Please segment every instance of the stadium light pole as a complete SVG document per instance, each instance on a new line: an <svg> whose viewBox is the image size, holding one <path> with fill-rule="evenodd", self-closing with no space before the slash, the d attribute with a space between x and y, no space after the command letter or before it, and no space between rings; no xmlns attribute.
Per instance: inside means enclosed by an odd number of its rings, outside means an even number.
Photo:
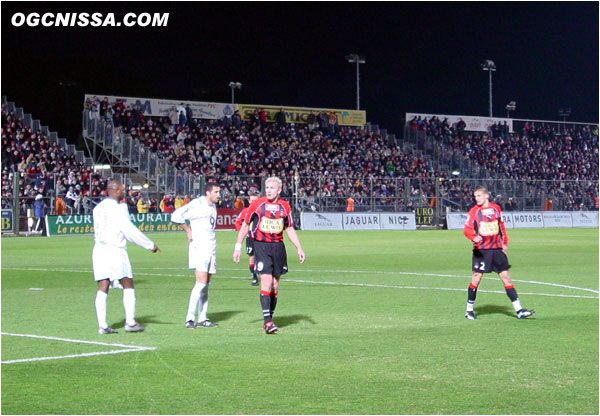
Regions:
<svg viewBox="0 0 600 416"><path fill-rule="evenodd" d="M493 117L492 108L492 72L496 72L496 66L494 62L490 60L485 60L481 65L482 69L489 72L489 117Z"/></svg>
<svg viewBox="0 0 600 416"><path fill-rule="evenodd" d="M566 125L565 127L566 122L566 118L570 116L571 114L571 108L560 108L558 111L559 116L563 118L563 129L566 134ZM559 125L559 134L560 132L560 123Z"/></svg>
<svg viewBox="0 0 600 416"><path fill-rule="evenodd" d="M229 87L231 88L232 98L232 104L236 103L235 102L235 92L234 94L235 89L241 89L242 85L242 83L238 82L233 82L233 81L229 83Z"/></svg>
<svg viewBox="0 0 600 416"><path fill-rule="evenodd" d="M345 56L345 59L350 63L356 63L356 76L357 88L356 86L357 100L356 109L360 111L360 88L359 65L362 64L366 63L366 61L364 57L360 56L357 54L350 54Z"/></svg>
<svg viewBox="0 0 600 416"><path fill-rule="evenodd" d="M507 118L510 118L510 111L515 111L516 109L516 101L510 101L506 106L507 114Z"/></svg>

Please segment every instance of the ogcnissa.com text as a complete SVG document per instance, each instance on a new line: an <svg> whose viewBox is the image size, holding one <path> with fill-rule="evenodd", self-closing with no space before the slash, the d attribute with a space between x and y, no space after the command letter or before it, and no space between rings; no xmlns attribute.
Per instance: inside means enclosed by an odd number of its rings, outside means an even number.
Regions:
<svg viewBox="0 0 600 416"><path fill-rule="evenodd" d="M128 27L166 27L169 19L169 13L127 13L120 19L116 18L115 13L49 13L34 13L23 14L25 13L14 13L11 19L12 25L16 27L26 26L33 27L41 26L48 27L119 27L123 26Z"/></svg>

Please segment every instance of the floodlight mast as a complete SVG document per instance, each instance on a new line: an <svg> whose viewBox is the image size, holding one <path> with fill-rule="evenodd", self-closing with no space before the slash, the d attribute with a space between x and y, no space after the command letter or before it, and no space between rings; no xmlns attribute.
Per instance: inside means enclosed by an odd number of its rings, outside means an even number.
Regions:
<svg viewBox="0 0 600 416"><path fill-rule="evenodd" d="M563 130L565 134L566 132L566 118L570 116L571 114L571 108L561 108L558 110L559 116L563 118ZM560 132L560 123L559 125L559 134Z"/></svg>
<svg viewBox="0 0 600 416"><path fill-rule="evenodd" d="M229 87L231 88L232 96L232 104L236 103L235 102L235 97L234 90L237 89L241 89L242 85L242 83L238 82L233 82L233 81L229 83Z"/></svg>
<svg viewBox="0 0 600 416"><path fill-rule="evenodd" d="M507 114L507 118L510 118L510 111L515 111L516 109L516 101L510 101L506 106Z"/></svg>
<svg viewBox="0 0 600 416"><path fill-rule="evenodd" d="M356 76L357 88L356 86L357 100L356 109L360 111L360 88L359 65L362 64L366 63L366 61L364 57L360 56L357 54L350 54L345 56L345 59L350 63L356 63Z"/></svg>
<svg viewBox="0 0 600 416"><path fill-rule="evenodd" d="M495 63L491 60L487 59L489 60L486 60L481 64L482 70L490 72L489 73L489 117L493 117L492 106L492 72L496 72L496 67Z"/></svg>

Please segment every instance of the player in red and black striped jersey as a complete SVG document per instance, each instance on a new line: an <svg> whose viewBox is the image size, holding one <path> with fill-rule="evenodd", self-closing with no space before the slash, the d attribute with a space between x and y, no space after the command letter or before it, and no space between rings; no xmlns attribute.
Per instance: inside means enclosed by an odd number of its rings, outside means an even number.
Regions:
<svg viewBox="0 0 600 416"><path fill-rule="evenodd" d="M288 272L286 251L283 241L284 230L296 248L301 264L305 259L305 255L302 249L296 232L293 226L293 220L290 206L288 202L279 198L282 188L282 181L276 177L270 177L265 182L265 196L256 200L249 206L244 220L239 231L233 255L234 262L239 263L241 252L241 242L249 231L253 242L255 254L255 270L260 273L261 281L260 299L264 321L263 329L269 334L276 333L278 329L271 319L273 315L277 302L278 289L280 276Z"/></svg>
<svg viewBox="0 0 600 416"><path fill-rule="evenodd" d="M506 255L508 248L508 238L499 205L489 202L489 193L485 187L479 187L474 192L476 203L469 212L463 231L464 235L473 242L472 273L472 280L469 286L467 307L465 318L472 320L476 319L474 312L474 304L478 286L484 273L497 272L503 283L507 294L511 301L519 319L527 318L536 311L522 308L521 304L509 273L510 264Z"/></svg>
<svg viewBox="0 0 600 416"><path fill-rule="evenodd" d="M249 257L249 268L251 275L252 279L251 286L258 286L258 277L254 269L255 265L255 258L254 254L253 241L249 233L246 237L246 253ZM236 232L240 230L243 222L244 222L249 207L245 207L240 213L236 219L235 224ZM261 193L257 190L252 189L248 192L250 204L257 199L260 194Z"/></svg>

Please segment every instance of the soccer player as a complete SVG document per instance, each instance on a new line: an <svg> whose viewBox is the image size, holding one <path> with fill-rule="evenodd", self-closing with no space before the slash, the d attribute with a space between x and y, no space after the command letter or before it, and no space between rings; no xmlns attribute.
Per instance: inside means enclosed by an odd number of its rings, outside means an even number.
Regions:
<svg viewBox="0 0 600 416"><path fill-rule="evenodd" d="M258 277L254 269L255 265L255 261L253 244L253 240L248 232L246 239L246 253L249 257L249 268L251 275L252 279L251 286L258 286ZM248 210L248 207L245 207L240 213L236 219L235 224L236 231L239 232L243 222ZM248 192L250 205L256 200L260 194L260 192L253 189Z"/></svg>
<svg viewBox="0 0 600 416"><path fill-rule="evenodd" d="M209 290L211 276L216 273L216 245L215 226L217 218L216 204L220 197L220 186L212 181L205 184L205 195L193 200L174 211L171 216L171 221L178 224L187 234L189 245L189 268L195 270L196 282L191 292L186 319L186 328L191 329L198 327L218 327L218 324L211 322L207 317ZM198 320L195 324L195 318L196 308L198 312ZM189 226L185 221L189 221Z"/></svg>
<svg viewBox="0 0 600 416"><path fill-rule="evenodd" d="M260 300L264 321L263 329L268 335L279 331L272 319L277 303L278 290L280 277L288 271L286 250L283 241L283 230L296 248L301 263L305 262L305 254L302 249L296 232L293 227L293 222L289 203L279 198L282 188L282 181L277 177L271 177L265 180L265 196L257 199L249 206L246 215L239 231L233 254L233 262L239 263L241 252L241 243L249 231L253 244L255 256L255 270L260 274L261 280Z"/></svg>
<svg viewBox="0 0 600 416"><path fill-rule="evenodd" d="M497 272L503 283L507 294L513 305L518 319L526 318L534 314L536 310L527 310L522 307L508 271L510 267L506 254L508 249L508 238L499 205L489 202L489 193L485 187L477 187L474 192L476 205L471 208L464 226L463 232L466 237L473 242L472 272L472 280L468 288L468 299L465 317L470 320L475 320L474 307L478 286L484 273Z"/></svg>
<svg viewBox="0 0 600 416"><path fill-rule="evenodd" d="M118 279L123 285L123 304L125 312L125 332L139 332L144 331L145 327L136 322L134 317L136 300L134 289L132 268L127 253L127 240L155 253L160 251L159 247L146 237L130 221L127 205L119 202L124 197L124 186L119 180L110 180L107 185L108 197L98 204L93 210L94 235L95 243L92 255L94 278L98 283L98 288L95 303L99 334L113 334L118 332L109 326L106 321L107 298L110 282Z"/></svg>

